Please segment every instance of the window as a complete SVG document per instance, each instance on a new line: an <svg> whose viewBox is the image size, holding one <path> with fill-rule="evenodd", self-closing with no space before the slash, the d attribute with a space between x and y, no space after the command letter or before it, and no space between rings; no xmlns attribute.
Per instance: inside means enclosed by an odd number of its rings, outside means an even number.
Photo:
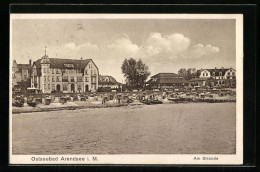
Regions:
<svg viewBox="0 0 260 172"><path fill-rule="evenodd" d="M228 72L228 75L230 75L230 72Z"/></svg>
<svg viewBox="0 0 260 172"><path fill-rule="evenodd" d="M86 76L88 74L88 70L86 70L85 72Z"/></svg>
<svg viewBox="0 0 260 172"><path fill-rule="evenodd" d="M222 76L222 72L220 72L219 75Z"/></svg>
<svg viewBox="0 0 260 172"><path fill-rule="evenodd" d="M215 76L215 72L213 72L212 75Z"/></svg>
<svg viewBox="0 0 260 172"><path fill-rule="evenodd" d="M47 73L49 73L49 69L47 69Z"/></svg>
<svg viewBox="0 0 260 172"><path fill-rule="evenodd" d="M74 77L71 77L71 82L75 82Z"/></svg>
<svg viewBox="0 0 260 172"><path fill-rule="evenodd" d="M52 82L55 82L54 76L52 76Z"/></svg>
<svg viewBox="0 0 260 172"><path fill-rule="evenodd" d="M203 73L203 76L205 76L205 73Z"/></svg>
<svg viewBox="0 0 260 172"><path fill-rule="evenodd" d="M44 76L44 81L46 81L46 76Z"/></svg>
<svg viewBox="0 0 260 172"><path fill-rule="evenodd" d="M63 76L62 78L62 82L68 82L68 76Z"/></svg>
<svg viewBox="0 0 260 172"><path fill-rule="evenodd" d="M64 64L64 66L70 68L74 68L74 65L72 64Z"/></svg>
<svg viewBox="0 0 260 172"><path fill-rule="evenodd" d="M81 90L82 88L82 86L81 85L77 85L78 90Z"/></svg>
<svg viewBox="0 0 260 172"><path fill-rule="evenodd" d="M52 70L52 74L56 73L55 72L53 68Z"/></svg>
<svg viewBox="0 0 260 172"><path fill-rule="evenodd" d="M77 76L77 82L82 82L82 77L81 76Z"/></svg>
<svg viewBox="0 0 260 172"><path fill-rule="evenodd" d="M63 90L66 91L68 90L68 88L66 84L63 85Z"/></svg>
<svg viewBox="0 0 260 172"><path fill-rule="evenodd" d="M90 69L90 65L89 63L89 67Z"/></svg>
<svg viewBox="0 0 260 172"><path fill-rule="evenodd" d="M60 74L60 72L57 68L56 73L56 74Z"/></svg>
<svg viewBox="0 0 260 172"><path fill-rule="evenodd" d="M235 74L235 72L232 72L233 77Z"/></svg>
<svg viewBox="0 0 260 172"><path fill-rule="evenodd" d="M46 84L44 84L44 89L47 89Z"/></svg>
<svg viewBox="0 0 260 172"><path fill-rule="evenodd" d="M88 82L88 77L85 77L85 82Z"/></svg>
<svg viewBox="0 0 260 172"><path fill-rule="evenodd" d="M206 76L208 76L208 73L206 73Z"/></svg>
<svg viewBox="0 0 260 172"><path fill-rule="evenodd" d="M55 84L52 84L52 90L55 90Z"/></svg>
<svg viewBox="0 0 260 172"><path fill-rule="evenodd" d="M43 68L43 73L46 73L46 68Z"/></svg>
<svg viewBox="0 0 260 172"><path fill-rule="evenodd" d="M97 82L96 81L96 77L93 77L92 80L93 83Z"/></svg>
<svg viewBox="0 0 260 172"><path fill-rule="evenodd" d="M56 78L56 82L60 82L58 75Z"/></svg>
<svg viewBox="0 0 260 172"><path fill-rule="evenodd" d="M48 90L50 90L50 84L48 84Z"/></svg>
<svg viewBox="0 0 260 172"><path fill-rule="evenodd" d="M50 81L50 77L48 75L48 81Z"/></svg>

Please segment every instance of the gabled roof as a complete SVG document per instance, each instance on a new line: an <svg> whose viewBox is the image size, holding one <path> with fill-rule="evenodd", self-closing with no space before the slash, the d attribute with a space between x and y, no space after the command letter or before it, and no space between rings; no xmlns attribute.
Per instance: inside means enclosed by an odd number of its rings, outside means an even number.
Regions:
<svg viewBox="0 0 260 172"><path fill-rule="evenodd" d="M32 67L28 64L17 64L18 69L26 69L30 70L31 68Z"/></svg>
<svg viewBox="0 0 260 172"><path fill-rule="evenodd" d="M164 78L167 77L165 78L172 77L178 77L180 76L174 73L159 73L155 75L150 78Z"/></svg>
<svg viewBox="0 0 260 172"><path fill-rule="evenodd" d="M170 83L174 84L179 83L188 83L188 81L181 76L174 73L159 73L151 77L151 79L146 83L151 83L155 84L162 83Z"/></svg>
<svg viewBox="0 0 260 172"><path fill-rule="evenodd" d="M32 66L29 64L17 64L18 72L21 72L23 70L29 70L27 71L31 72Z"/></svg>
<svg viewBox="0 0 260 172"><path fill-rule="evenodd" d="M50 68L68 69L73 69L82 70L87 66L90 61L92 61L92 59L77 60L73 59L68 59L52 58L48 58L50 62ZM41 75L41 59L40 59L35 62L37 71L38 76L39 75ZM73 64L73 67L69 67L64 65L65 64Z"/></svg>
<svg viewBox="0 0 260 172"><path fill-rule="evenodd" d="M119 84L121 83L117 82L115 78L111 76L107 75L99 75L99 84ZM106 81L106 78L110 79L108 80L110 81Z"/></svg>
<svg viewBox="0 0 260 172"><path fill-rule="evenodd" d="M209 71L211 76L212 76L213 72L215 72L215 76L224 76L226 71L227 71L231 68L218 68L220 69L214 68L216 69L202 69L202 71L205 70ZM197 73L200 74L201 72L201 70L197 70Z"/></svg>

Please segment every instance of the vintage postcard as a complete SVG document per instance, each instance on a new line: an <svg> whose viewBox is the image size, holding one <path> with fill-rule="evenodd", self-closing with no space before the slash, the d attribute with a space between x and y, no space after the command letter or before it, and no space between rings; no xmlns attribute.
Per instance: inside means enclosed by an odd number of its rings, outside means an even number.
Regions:
<svg viewBox="0 0 260 172"><path fill-rule="evenodd" d="M10 14L10 98L9 117L10 121L9 160L10 164L185 164L226 165L243 164L243 14L238 14Z"/></svg>

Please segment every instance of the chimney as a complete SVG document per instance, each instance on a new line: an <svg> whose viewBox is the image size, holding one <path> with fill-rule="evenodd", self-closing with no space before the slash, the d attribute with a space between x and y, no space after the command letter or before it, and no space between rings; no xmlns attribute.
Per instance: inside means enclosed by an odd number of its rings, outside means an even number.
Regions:
<svg viewBox="0 0 260 172"><path fill-rule="evenodd" d="M31 67L31 59L29 59L29 64Z"/></svg>

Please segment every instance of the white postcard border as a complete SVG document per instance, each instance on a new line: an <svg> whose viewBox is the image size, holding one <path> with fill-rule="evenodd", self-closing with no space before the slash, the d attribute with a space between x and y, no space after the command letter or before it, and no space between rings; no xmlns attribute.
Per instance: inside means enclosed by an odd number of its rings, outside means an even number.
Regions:
<svg viewBox="0 0 260 172"><path fill-rule="evenodd" d="M9 105L9 163L11 164L177 164L218 165L230 165L243 164L243 56L244 58L243 49L243 14L10 14L10 59L9 63L10 65L9 70L10 74L12 73L12 20L15 19L236 19L236 61L237 83L236 92L237 90L236 107L236 154L225 155L215 154L162 154L138 154L116 155L39 155L12 155L12 104ZM11 75L9 77L9 102L12 102L12 80ZM62 161L61 157L75 159L84 158L84 161ZM53 159L53 161L36 161L37 158L48 158ZM57 157L58 161L54 160ZM199 160L194 158L199 158Z"/></svg>

